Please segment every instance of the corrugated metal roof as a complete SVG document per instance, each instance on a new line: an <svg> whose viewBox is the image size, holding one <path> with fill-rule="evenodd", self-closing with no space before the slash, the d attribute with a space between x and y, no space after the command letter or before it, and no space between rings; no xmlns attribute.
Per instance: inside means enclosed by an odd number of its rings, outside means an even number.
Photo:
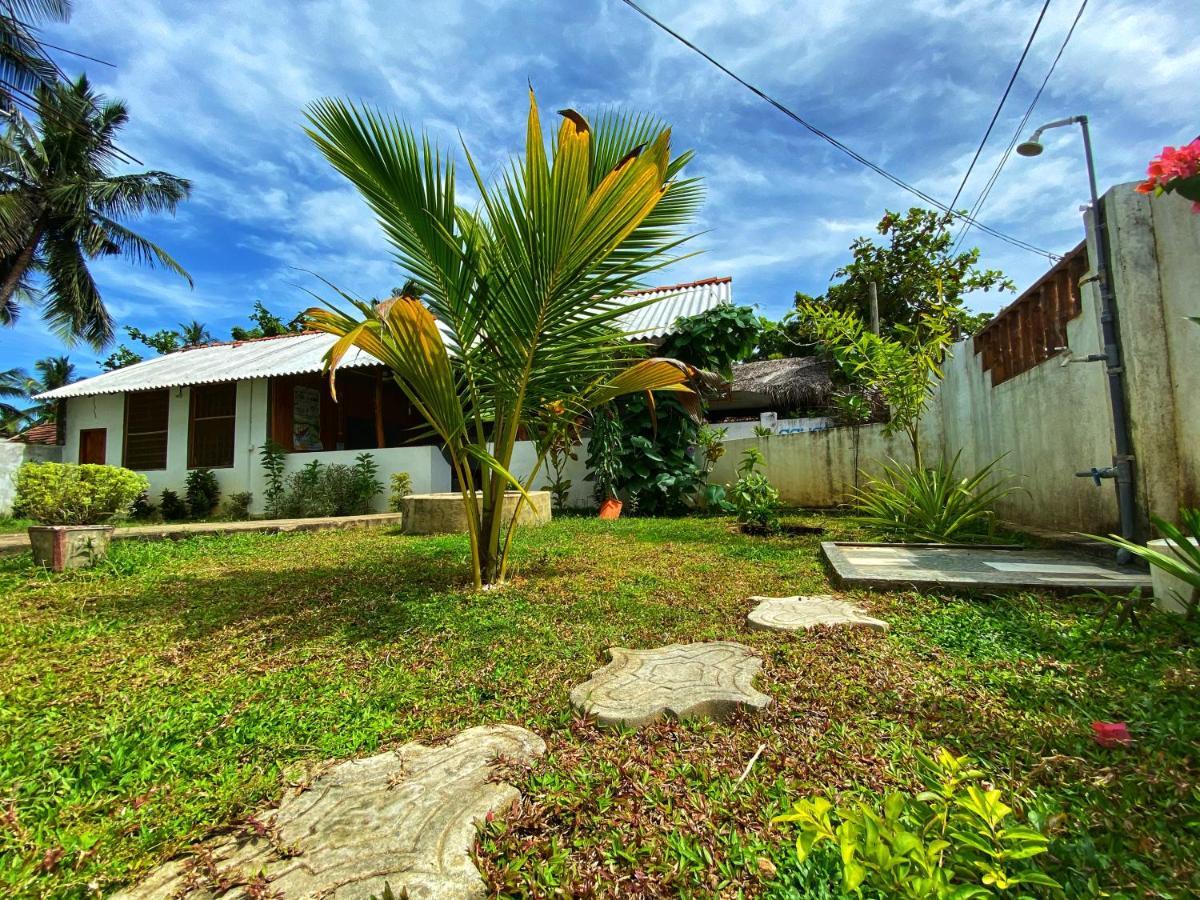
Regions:
<svg viewBox="0 0 1200 900"><path fill-rule="evenodd" d="M307 332L274 337L210 345L182 350L86 379L40 395L37 399L58 399L319 372L322 368L325 354L336 339L325 333ZM623 316L618 327L639 339L652 339L669 334L677 318L694 315L731 302L731 278L724 277L633 292L627 295L632 303L653 295L661 295L661 300ZM354 347L345 357L342 366L367 366L375 364L374 358Z"/></svg>

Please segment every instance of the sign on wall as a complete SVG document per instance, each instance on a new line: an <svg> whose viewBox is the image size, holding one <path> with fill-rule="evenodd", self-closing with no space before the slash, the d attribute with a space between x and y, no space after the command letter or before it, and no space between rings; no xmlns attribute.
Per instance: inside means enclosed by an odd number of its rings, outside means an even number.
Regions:
<svg viewBox="0 0 1200 900"><path fill-rule="evenodd" d="M295 450L302 451L320 451L324 449L321 440L320 413L321 395L318 389L303 385L295 385L293 389L292 443Z"/></svg>

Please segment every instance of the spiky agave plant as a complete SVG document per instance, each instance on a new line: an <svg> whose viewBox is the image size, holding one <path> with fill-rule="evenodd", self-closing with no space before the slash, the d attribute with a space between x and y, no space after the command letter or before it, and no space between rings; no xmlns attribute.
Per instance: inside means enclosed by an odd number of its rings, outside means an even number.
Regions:
<svg viewBox="0 0 1200 900"><path fill-rule="evenodd" d="M962 451L932 467L906 465L893 462L884 466L882 477L868 477L862 487L851 492L851 502L857 513L855 521L884 532L922 541L949 543L978 540L992 534L995 522L994 505L997 500L1015 490L1011 477L1006 477L995 471L1000 459L993 461L972 475L961 476L956 472Z"/></svg>
<svg viewBox="0 0 1200 900"><path fill-rule="evenodd" d="M510 472L514 446L520 434L537 440L547 419L580 417L615 397L629 392L667 390L695 400L688 382L696 370L671 359L637 359L617 327L618 317L636 307L619 296L673 260L702 196L697 180L678 178L691 153L671 157L669 128L651 119L609 114L593 125L572 109L562 111L562 123L548 153L535 100L531 90L525 152L491 185L465 151L482 202L472 211L457 204L453 159L392 117L340 100L323 100L310 107L308 133L331 164L357 187L376 215L400 265L420 292L372 305L338 292L351 308L309 309L308 325L339 336L326 361L331 377L350 347L358 347L382 361L445 448L465 502L476 586L502 582L516 519L501 520L506 487L526 493L544 460L544 452L523 483Z"/></svg>

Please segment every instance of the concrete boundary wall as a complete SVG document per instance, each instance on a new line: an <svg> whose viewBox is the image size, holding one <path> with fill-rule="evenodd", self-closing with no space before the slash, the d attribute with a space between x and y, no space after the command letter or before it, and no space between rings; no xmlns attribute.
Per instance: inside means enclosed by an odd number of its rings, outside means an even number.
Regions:
<svg viewBox="0 0 1200 900"><path fill-rule="evenodd" d="M1102 351L1098 294L1090 272L1082 278L1082 313L1065 325L1069 349L993 387L970 339L956 345L923 421L923 453L961 454L961 468L973 471L1000 457L1000 468L1016 476L1019 490L998 502L997 511L1006 520L1036 528L1103 533L1117 529L1118 515L1113 480L1104 480L1099 487L1074 472L1111 465L1113 434L1106 373L1102 363L1077 361ZM1154 199L1134 192L1131 184L1115 187L1104 196L1132 425L1138 502L1143 534L1149 534L1149 514L1175 521L1180 506L1200 506L1200 326L1186 318L1200 315L1200 215L1191 214L1188 201L1168 195ZM854 428L839 428L828 432L726 442L727 451L713 475L713 481L732 481L738 457L745 446L758 445L767 457L767 474L787 502L805 506L832 506L841 502L854 475ZM871 470L887 458L906 461L912 456L903 438L886 439L880 425L858 429L860 467ZM1094 239L1089 233L1089 259L1095 259Z"/></svg>

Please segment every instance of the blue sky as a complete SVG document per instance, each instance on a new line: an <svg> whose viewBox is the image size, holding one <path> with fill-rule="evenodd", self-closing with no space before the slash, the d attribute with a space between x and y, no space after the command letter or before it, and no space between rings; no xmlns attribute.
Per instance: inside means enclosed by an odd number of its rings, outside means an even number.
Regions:
<svg viewBox="0 0 1200 900"><path fill-rule="evenodd" d="M697 256L667 270L663 283L732 274L735 300L776 316L789 307L795 290L820 294L855 236L869 232L885 208L908 208L912 198L813 137L615 0L438 0L434 2L158 2L78 0L72 22L49 29L49 41L113 62L115 69L58 54L70 73L84 66L101 91L128 102L132 118L121 145L147 164L194 180L194 195L177 216L142 219L136 226L169 249L195 277L195 288L168 274L107 260L94 266L104 297L120 323L149 329L197 318L223 339L259 299L280 314L310 305L302 287L319 288L307 268L358 294L377 295L403 280L364 203L326 164L302 133L303 107L323 95L349 96L395 112L453 147L460 131L475 155L493 171L521 146L528 81L534 85L543 109L620 107L657 114L673 125L675 146L698 151L692 170L708 183ZM827 131L931 194L948 202L968 164L1041 6L1041 0L821 0L644 0L646 8ZM1101 186L1137 179L1158 149L1196 137L1194 90L1200 59L1200 4L1186 0L1092 1L1033 118L1038 122L1080 112L1091 115ZM1052 132L1042 158L1010 160L980 219L1058 253L1079 242L1086 189L1077 132ZM1055 0L964 197L975 199L1078 10L1077 0ZM100 355L83 345L67 350L29 309L17 328L0 330L0 369L66 351L89 374ZM1047 260L978 234L984 264L1006 270L1022 289L1046 270ZM1007 298L986 294L975 307L993 310Z"/></svg>

